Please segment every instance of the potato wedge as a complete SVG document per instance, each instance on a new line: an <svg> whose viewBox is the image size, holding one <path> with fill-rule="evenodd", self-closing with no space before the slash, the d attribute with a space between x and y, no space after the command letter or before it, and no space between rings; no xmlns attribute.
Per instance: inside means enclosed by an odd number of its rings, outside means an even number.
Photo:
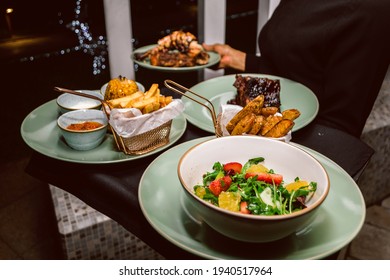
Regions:
<svg viewBox="0 0 390 280"><path fill-rule="evenodd" d="M226 126L227 131L231 134L236 125L240 122L243 118L252 113L256 115L260 114L262 108L264 103L264 95L260 95L251 101L242 109L230 120Z"/></svg>
<svg viewBox="0 0 390 280"><path fill-rule="evenodd" d="M287 109L282 112L283 119L288 119L293 121L293 120L297 119L300 115L300 111L296 109Z"/></svg>
<svg viewBox="0 0 390 280"><path fill-rule="evenodd" d="M276 107L263 107L261 110L261 115L266 116L264 117L268 117L268 116L276 114L278 112L278 108Z"/></svg>
<svg viewBox="0 0 390 280"><path fill-rule="evenodd" d="M261 129L260 134L263 136L265 136L276 124L282 120L282 116L280 116L272 115L267 117L264 124Z"/></svg>
<svg viewBox="0 0 390 280"><path fill-rule="evenodd" d="M282 120L272 127L265 135L266 137L270 137L277 138L285 136L292 128L294 126L294 122L292 120L286 119L282 119Z"/></svg>
<svg viewBox="0 0 390 280"><path fill-rule="evenodd" d="M257 116L253 113L249 113L238 122L234 128L231 133L231 135L241 135L248 132L251 128L252 127L256 117Z"/></svg>
<svg viewBox="0 0 390 280"><path fill-rule="evenodd" d="M254 122L251 128L248 133L248 134L257 135L262 127L265 120L265 117L262 115L257 115L255 118Z"/></svg>

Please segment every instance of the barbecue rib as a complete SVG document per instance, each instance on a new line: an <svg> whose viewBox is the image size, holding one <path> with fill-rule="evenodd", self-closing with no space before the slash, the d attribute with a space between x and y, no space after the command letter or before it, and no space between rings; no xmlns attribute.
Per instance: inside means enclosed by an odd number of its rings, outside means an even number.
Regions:
<svg viewBox="0 0 390 280"><path fill-rule="evenodd" d="M244 107L248 102L255 98L259 95L264 95L264 107L275 107L280 108L281 103L280 98L280 81L277 79L275 80L262 77L258 77L244 76L237 74L233 86L237 88L237 93L236 98L230 101L229 103L239 105Z"/></svg>
<svg viewBox="0 0 390 280"><path fill-rule="evenodd" d="M175 67L188 67L207 64L209 60L209 55L197 41L195 36L189 32L175 31L159 40L157 46L150 50L144 53L138 54L135 55L136 60L143 61L148 58L150 59L150 64L154 66Z"/></svg>

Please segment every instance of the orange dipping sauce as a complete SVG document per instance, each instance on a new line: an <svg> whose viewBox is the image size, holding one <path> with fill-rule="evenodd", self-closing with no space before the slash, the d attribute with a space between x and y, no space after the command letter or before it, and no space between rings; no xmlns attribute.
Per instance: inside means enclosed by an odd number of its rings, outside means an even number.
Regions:
<svg viewBox="0 0 390 280"><path fill-rule="evenodd" d="M66 127L68 128L66 129L79 131L92 130L98 128L104 125L98 122L90 121L86 121L88 122L77 123L73 123Z"/></svg>

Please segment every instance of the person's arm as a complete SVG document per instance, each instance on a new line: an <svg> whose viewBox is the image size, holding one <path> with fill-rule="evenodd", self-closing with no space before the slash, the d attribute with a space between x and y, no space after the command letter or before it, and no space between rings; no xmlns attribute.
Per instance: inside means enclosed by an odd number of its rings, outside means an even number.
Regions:
<svg viewBox="0 0 390 280"><path fill-rule="evenodd" d="M217 53L221 56L221 59L219 64L219 68L232 68L237 70L244 71L245 67L246 53L239 50L233 48L228 45L224 44L216 44L208 45L204 43L203 42L203 46L206 51L213 51Z"/></svg>
<svg viewBox="0 0 390 280"><path fill-rule="evenodd" d="M246 53L239 50L233 48L228 45L224 44L218 44L208 45L204 43L203 46L206 51L213 51L217 53L221 56L221 59L218 68L232 68L240 71L244 71L250 73L259 73L264 70L261 66L265 63L261 57L254 54Z"/></svg>

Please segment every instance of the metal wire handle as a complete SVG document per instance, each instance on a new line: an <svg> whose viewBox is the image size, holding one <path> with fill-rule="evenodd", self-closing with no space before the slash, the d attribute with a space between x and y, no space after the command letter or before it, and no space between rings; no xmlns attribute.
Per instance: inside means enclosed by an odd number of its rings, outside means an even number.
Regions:
<svg viewBox="0 0 390 280"><path fill-rule="evenodd" d="M218 125L216 112L214 107L212 103L206 98L179 84L171 80L165 80L164 83L167 88L180 94L205 107L208 109L211 115L215 131L215 134L218 136L220 134L218 129ZM203 103L188 95L187 93L190 93L206 101L208 103Z"/></svg>

